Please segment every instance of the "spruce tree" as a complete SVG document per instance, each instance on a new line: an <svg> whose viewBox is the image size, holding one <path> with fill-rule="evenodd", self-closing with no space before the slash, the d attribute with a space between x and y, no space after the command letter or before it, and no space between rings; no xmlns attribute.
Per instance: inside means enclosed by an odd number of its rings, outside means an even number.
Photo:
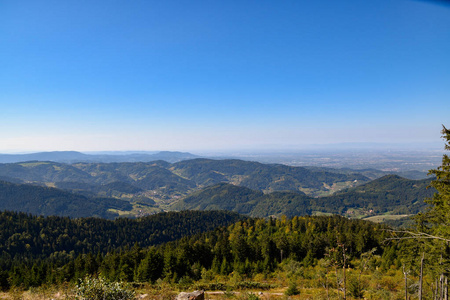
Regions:
<svg viewBox="0 0 450 300"><path fill-rule="evenodd" d="M450 159L448 155L444 153L442 160L442 165L436 169L430 170L429 174L435 175L436 179L431 182L431 186L437 190L432 199L428 201L431 205L431 208L425 214L427 222L432 226L433 232L434 235L445 239L450 239ZM445 149L450 151L450 131L444 126L441 132L445 141Z"/></svg>
<svg viewBox="0 0 450 300"><path fill-rule="evenodd" d="M429 209L422 214L419 214L416 219L416 225L419 232L413 236L431 241L427 246L427 256L430 256L432 262L430 266L432 275L436 280L434 295L435 299L448 299L448 274L450 274L450 174L450 159L448 155L444 154L442 160L442 164L437 169L429 170L429 175L435 175L436 179L431 182L431 187L435 188L436 192L431 199L427 201L430 205ZM445 141L445 150L450 150L450 130L443 126L442 132L442 137ZM419 300L422 298L422 281L420 284ZM422 257L421 270L423 266L423 259Z"/></svg>

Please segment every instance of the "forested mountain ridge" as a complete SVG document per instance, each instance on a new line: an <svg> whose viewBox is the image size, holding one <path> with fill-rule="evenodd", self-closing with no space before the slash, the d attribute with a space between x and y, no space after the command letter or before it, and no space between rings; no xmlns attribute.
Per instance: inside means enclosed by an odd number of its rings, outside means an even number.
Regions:
<svg viewBox="0 0 450 300"><path fill-rule="evenodd" d="M341 168L320 167L314 166L306 166L307 169L314 171L322 171L334 173L351 174L359 174L364 176L372 180L374 180L387 175L397 175L404 178L408 179L417 180L425 179L429 178L426 171L421 171L414 170L396 171L384 171L376 169L370 168L361 169Z"/></svg>
<svg viewBox="0 0 450 300"><path fill-rule="evenodd" d="M371 210L375 214L390 212L394 214L415 214L424 209L428 205L424 202L426 198L431 198L436 191L434 188L428 188L433 179L412 180L403 178L396 175L387 175L360 186L340 191L330 196L319 198L317 202L318 207L324 207L328 212L342 214L349 208L353 208Z"/></svg>
<svg viewBox="0 0 450 300"><path fill-rule="evenodd" d="M235 213L223 211L189 211L161 213L136 219L120 218L113 221L99 218L85 218L73 219L55 216L47 217L30 215L30 214L5 211L0 213L0 258L2 253L12 259L35 258L47 258L51 256L57 258L66 259L82 253L104 253L132 247L136 242L142 247L146 247L211 230L221 226L226 226L246 217Z"/></svg>
<svg viewBox="0 0 450 300"><path fill-rule="evenodd" d="M9 185L9 195L0 206L1 209L17 210L45 215L92 216L113 217L115 212L130 215L143 215L160 211L162 206L165 210L176 209L191 209L208 210L225 209L256 217L279 216L284 214L288 216L303 215L320 212L342 214L351 213L349 209L361 210L357 215L365 215L385 213L411 214L416 213L425 207L424 198L432 196L433 190L425 190L431 179L418 181L410 180L394 176L386 176L356 187L339 190L347 186L352 186L367 182L367 177L354 173L344 174L280 165L269 165L253 162L234 160L222 160L194 159L173 164L163 161L157 161L149 163L87 163L67 164L51 162L30 162L11 164L0 164L0 176L11 181L26 182L65 189L71 193L48 189L39 189L35 192L29 192L34 187L24 186L23 191L19 191L19 186ZM336 194L326 197L309 197L334 190ZM82 206L76 203L87 203ZM3 192L7 190L3 184ZM46 195L44 199L38 195Z"/></svg>
<svg viewBox="0 0 450 300"><path fill-rule="evenodd" d="M109 211L110 209L121 210L131 210L132 206L129 202L118 199L110 198L92 198L76 194L53 188L43 187L24 184L17 184L0 181L0 210L7 210L18 211L40 215L50 216L51 215L77 217L90 217L95 216L105 218L113 218L119 216Z"/></svg>
<svg viewBox="0 0 450 300"><path fill-rule="evenodd" d="M128 163L85 163L67 164L52 162L29 162L5 164L0 164L0 176L26 182L63 188L77 192L102 197L132 198L136 196L145 197L168 202L199 189L222 182L238 185L265 192L282 191L302 191L310 195L316 195L329 194L344 187L352 186L369 181L368 178L357 173L345 174L336 173L320 170L316 171L301 167L293 167L282 165L271 165L239 160L227 160L193 159L172 164L164 161ZM138 192L125 193L112 189L108 189L107 184L122 182L140 189Z"/></svg>
<svg viewBox="0 0 450 300"><path fill-rule="evenodd" d="M119 154L110 153L106 154L88 154L75 151L52 151L50 152L43 152L24 154L0 154L0 163L13 163L31 161L48 161L66 163L86 162L99 163L122 162L147 162L159 160L164 160L170 162L175 162L183 160L196 158L197 156L186 152L170 151L131 153L124 152Z"/></svg>
<svg viewBox="0 0 450 300"><path fill-rule="evenodd" d="M426 204L423 200L432 196L435 190L426 188L432 179L418 180L410 180L394 175L387 175L363 185L347 189L331 196L314 198L298 192L276 192L267 194L247 188L226 184L218 184L204 189L188 196L171 207L178 210L187 209L207 210L214 209L225 209L256 217L280 216L285 215L289 217L300 215L308 215L316 212L329 213L353 216L355 208L363 215L372 215L385 213L402 214L415 214L425 208Z"/></svg>
<svg viewBox="0 0 450 300"><path fill-rule="evenodd" d="M249 215L253 217L259 217L278 216L285 215L289 217L301 215L306 215L311 213L311 202L313 198L309 197L302 193L290 192L276 192L267 194L247 188L224 183L221 183L216 185L208 187L198 192L192 194L171 206L171 209L180 210L219 210L223 209Z"/></svg>
<svg viewBox="0 0 450 300"><path fill-rule="evenodd" d="M308 169L304 167L295 167L278 164L264 164L256 162L229 159L225 160L196 159L174 163L172 169L175 173L192 180L201 186L211 185L213 183L226 182L256 190L267 192L280 191L301 191L311 195L316 195L321 193L333 191L333 185L337 183L346 183L350 184L360 181L360 183L370 181L367 177L357 173L349 174L344 174L328 172L321 170L316 171Z"/></svg>

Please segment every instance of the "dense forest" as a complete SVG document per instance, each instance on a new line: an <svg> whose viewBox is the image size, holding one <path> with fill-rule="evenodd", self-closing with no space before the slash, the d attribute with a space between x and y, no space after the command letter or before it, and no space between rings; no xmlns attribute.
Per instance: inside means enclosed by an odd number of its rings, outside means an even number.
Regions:
<svg viewBox="0 0 450 300"><path fill-rule="evenodd" d="M326 256L330 249L336 248L341 244L345 246L349 259L359 258L361 254L373 249L377 255L385 256L390 247L381 244L387 235L383 226L369 222L338 217L295 217L291 219L247 219L239 221L227 227L217 227L215 230L195 235L190 234L200 231L198 227L192 230L188 225L195 226L197 222L204 218L217 221L219 215L228 222L239 217L218 212L203 213L193 212L184 212L179 215L175 213L161 215L153 222L160 226L158 231L148 226L123 226L120 222L116 224L120 229L112 230L113 222L109 221L101 222L95 219L77 220L83 223L77 226L68 218L43 217L35 218L23 214L3 213L2 219L10 220L2 231L8 238L2 235L3 242L1 262L3 274L11 285L24 287L75 280L88 274L101 274L111 280L119 280L145 282L153 282L160 278L173 282L184 280L200 280L203 269L217 274L228 275L234 272L251 279L256 274L268 274L274 271L280 263L286 260L296 261L305 266L313 265ZM142 243L138 244L136 238L153 231L154 240L141 239ZM140 248L177 238L181 233L184 237L179 240L148 248ZM382 266L388 269L391 264L397 264L394 257L384 259ZM188 224L175 221L182 217L186 218L193 217ZM120 240L129 236L125 243Z"/></svg>
<svg viewBox="0 0 450 300"><path fill-rule="evenodd" d="M389 227L367 221L351 219L338 216L294 217L290 219L285 217L274 219L243 218L239 215L220 212L190 212L160 214L140 220L123 220L109 221L97 219L72 219L56 217L35 217L22 213L2 212L2 245L0 263L0 286L2 290L48 286L63 286L67 283L72 284L87 276L100 276L108 281L133 283L137 287L144 285L156 294L167 293L172 289L243 290L270 290L289 285L285 293L297 293L301 290L316 299L326 299L325 293L334 300L346 293L349 299L361 298L365 295L372 299L397 299L402 293L403 271L407 269L408 294L417 296L418 280L423 280L423 292L432 296L441 291L440 283L433 279L438 278L447 256L437 248L427 248L426 244L409 240L395 240ZM420 275L420 256L425 257L423 276ZM153 232L151 240L139 239L139 235L145 237L148 231ZM230 224L209 230L220 223ZM203 226L208 226L209 231L201 233ZM144 240L143 245L135 240Z"/></svg>
<svg viewBox="0 0 450 300"><path fill-rule="evenodd" d="M415 214L422 210L426 207L425 199L431 197L435 191L433 188L427 189L432 179L416 180L410 180L394 175L387 175L363 185L343 190L331 196L312 198L300 192L275 192L268 194L247 188L223 183L212 186L191 194L175 204L170 208L179 210L186 209L207 210L224 209L256 217L280 216L285 215L289 217L312 214L314 212L321 212L352 216L349 211L360 210L362 215L375 215L389 212L395 214Z"/></svg>
<svg viewBox="0 0 450 300"><path fill-rule="evenodd" d="M79 217L91 217L114 218L119 215L110 211L111 209L120 210L131 210L132 206L128 201L112 198L105 198L89 197L53 188L43 187L24 184L16 184L8 182L0 181L0 209L5 210L20 211L40 215L51 216L49 215Z"/></svg>
<svg viewBox="0 0 450 300"><path fill-rule="evenodd" d="M190 211L162 213L137 219L121 218L112 221L99 218L85 218L73 219L55 216L45 217L7 211L0 213L0 253L2 253L2 263L8 260L19 261L19 260L56 258L67 261L82 253L104 253L130 247L137 243L142 247L147 247L178 239L182 237L212 230L218 227L234 223L245 217L235 213L223 211Z"/></svg>
<svg viewBox="0 0 450 300"><path fill-rule="evenodd" d="M330 196L318 198L316 204L318 208L325 209L326 212L341 214L350 208L361 208L367 210L372 210L374 214L377 214L389 212L393 214L415 214L424 210L426 206L425 199L431 198L436 191L434 188L429 188L432 179L412 180L403 178L396 175L387 175L360 186L339 191Z"/></svg>

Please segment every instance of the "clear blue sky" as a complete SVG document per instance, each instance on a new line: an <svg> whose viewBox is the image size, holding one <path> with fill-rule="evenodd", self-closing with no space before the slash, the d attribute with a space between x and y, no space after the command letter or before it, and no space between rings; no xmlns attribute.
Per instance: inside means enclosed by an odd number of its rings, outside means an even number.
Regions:
<svg viewBox="0 0 450 300"><path fill-rule="evenodd" d="M450 7L436 2L404 0L378 0L318 1L296 0L274 1L257 0L249 1L148 1L70 1L6 1L0 3L0 152L55 150L181 150L186 151L240 149L293 149L308 144L360 142L440 142L441 123L450 127Z"/></svg>

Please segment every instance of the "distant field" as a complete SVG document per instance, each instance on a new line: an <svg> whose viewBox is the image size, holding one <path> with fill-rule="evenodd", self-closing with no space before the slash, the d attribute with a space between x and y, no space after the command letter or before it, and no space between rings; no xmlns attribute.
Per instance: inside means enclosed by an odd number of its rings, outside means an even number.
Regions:
<svg viewBox="0 0 450 300"><path fill-rule="evenodd" d="M373 216L365 218L363 219L366 220L371 221L376 223L380 223L389 220L396 220L410 216L410 215L405 214L403 215L381 215Z"/></svg>

